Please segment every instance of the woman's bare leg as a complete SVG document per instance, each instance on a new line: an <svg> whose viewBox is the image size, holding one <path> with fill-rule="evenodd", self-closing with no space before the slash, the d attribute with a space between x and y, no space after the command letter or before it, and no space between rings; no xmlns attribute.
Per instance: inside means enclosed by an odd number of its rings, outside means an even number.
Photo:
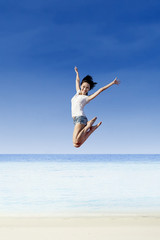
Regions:
<svg viewBox="0 0 160 240"><path fill-rule="evenodd" d="M78 136L79 133L84 129L86 125L78 123L75 125L75 126L73 134L73 145L76 147L80 147L80 144L77 136Z"/></svg>
<svg viewBox="0 0 160 240"><path fill-rule="evenodd" d="M101 122L96 125L91 127L86 133L83 137L83 138L80 145L79 144L79 148L87 139L98 127L103 123Z"/></svg>
<svg viewBox="0 0 160 240"><path fill-rule="evenodd" d="M75 126L75 128L73 134L73 143L75 147L80 147L93 132L101 125L101 122L98 124L94 126L92 126L94 122L95 122L97 118L96 117L86 123L88 124L86 125L78 123Z"/></svg>

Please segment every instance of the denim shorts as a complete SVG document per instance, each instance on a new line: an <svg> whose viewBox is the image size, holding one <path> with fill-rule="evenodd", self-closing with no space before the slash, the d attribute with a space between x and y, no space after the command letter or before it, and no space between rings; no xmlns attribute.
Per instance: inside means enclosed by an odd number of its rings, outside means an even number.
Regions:
<svg viewBox="0 0 160 240"><path fill-rule="evenodd" d="M75 116L77 117L73 117L74 126L75 125L78 123L82 124L87 125L88 120L86 116Z"/></svg>

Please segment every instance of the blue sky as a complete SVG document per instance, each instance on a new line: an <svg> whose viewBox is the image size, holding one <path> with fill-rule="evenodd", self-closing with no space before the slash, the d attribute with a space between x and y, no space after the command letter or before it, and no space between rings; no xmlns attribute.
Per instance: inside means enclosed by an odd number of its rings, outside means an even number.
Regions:
<svg viewBox="0 0 160 240"><path fill-rule="evenodd" d="M160 153L160 106L160 70L159 66L160 60L160 4L159 0L111 1L106 0L64 1L45 0L19 1L1 0L0 5L0 111L0 153L113 153ZM89 119L97 116L99 121L103 122L102 126L93 134L81 148L75 149L72 145L72 138L73 126L70 109L70 100L75 93L75 75L74 68L75 64L78 68L81 80L85 75L90 74L98 84L92 92L112 81L116 75L121 81L121 85L108 89L87 105L85 111Z"/></svg>

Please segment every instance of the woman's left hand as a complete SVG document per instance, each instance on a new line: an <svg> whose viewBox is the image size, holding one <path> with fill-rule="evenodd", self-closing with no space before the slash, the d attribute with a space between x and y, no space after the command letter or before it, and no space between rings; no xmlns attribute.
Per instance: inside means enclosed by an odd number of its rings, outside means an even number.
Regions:
<svg viewBox="0 0 160 240"><path fill-rule="evenodd" d="M117 77L113 80L113 84L119 85L120 83L120 82Z"/></svg>

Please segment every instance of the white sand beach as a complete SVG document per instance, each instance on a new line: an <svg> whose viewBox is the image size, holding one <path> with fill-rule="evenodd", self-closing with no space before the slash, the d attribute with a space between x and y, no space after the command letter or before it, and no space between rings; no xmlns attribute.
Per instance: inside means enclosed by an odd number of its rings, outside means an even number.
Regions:
<svg viewBox="0 0 160 240"><path fill-rule="evenodd" d="M114 240L160 240L160 214L148 215L146 214L142 216L138 215L110 216L98 217L0 217L0 240L26 240L30 239L39 240L54 240L52 239L61 240L67 239L72 240L107 240L105 239Z"/></svg>
<svg viewBox="0 0 160 240"><path fill-rule="evenodd" d="M8 157L1 156L0 167L0 240L88 240L160 240L160 156L150 156L146 155L138 156L118 155L114 156L86 155L67 156L53 155L48 159L48 155L44 156L19 155L15 156L12 155Z"/></svg>

